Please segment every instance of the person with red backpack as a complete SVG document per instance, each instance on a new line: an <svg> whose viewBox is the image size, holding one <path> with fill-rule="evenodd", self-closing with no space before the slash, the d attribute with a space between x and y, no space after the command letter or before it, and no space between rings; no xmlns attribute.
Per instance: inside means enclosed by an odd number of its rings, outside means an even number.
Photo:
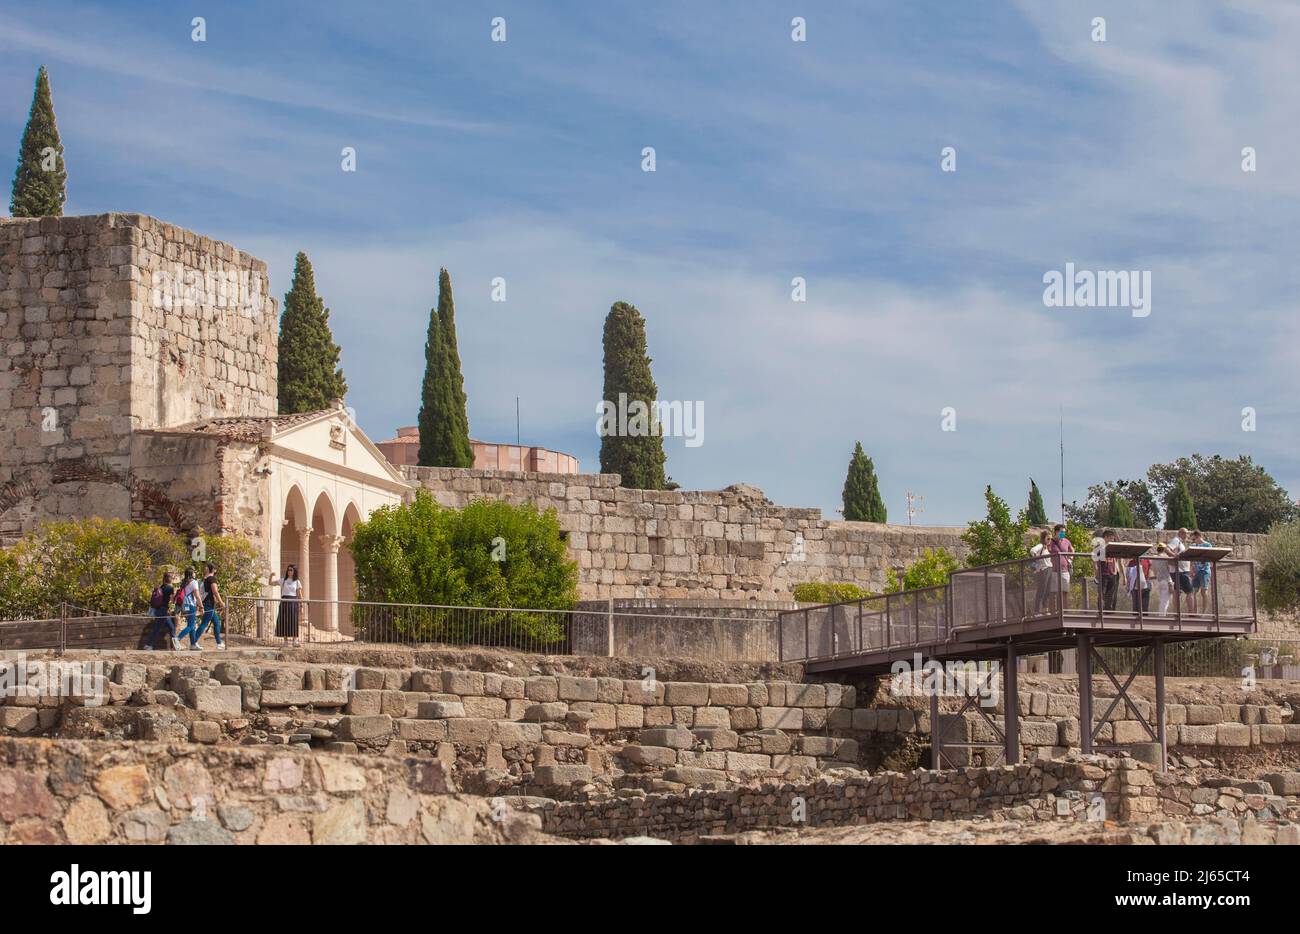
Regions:
<svg viewBox="0 0 1300 934"><path fill-rule="evenodd" d="M164 629L168 630L174 649L176 632L175 624L170 612L170 606L174 590L171 572L164 572L161 582L152 592L150 600L150 614L155 620L146 638L145 649L152 651L157 637Z"/></svg>

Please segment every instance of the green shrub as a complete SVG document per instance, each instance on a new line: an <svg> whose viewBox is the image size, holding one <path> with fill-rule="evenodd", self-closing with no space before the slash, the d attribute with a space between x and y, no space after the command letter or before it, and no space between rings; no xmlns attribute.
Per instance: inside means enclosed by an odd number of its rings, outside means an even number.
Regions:
<svg viewBox="0 0 1300 934"><path fill-rule="evenodd" d="M826 582L809 582L795 585L793 595L795 602L823 604L845 602L862 599L874 595L852 583Z"/></svg>
<svg viewBox="0 0 1300 934"><path fill-rule="evenodd" d="M901 585L895 570L891 567L887 572L886 593L895 593L901 590L915 590L942 585L947 585L950 573L960 569L961 565L957 558L944 548L934 550L926 548L921 557L905 568Z"/></svg>
<svg viewBox="0 0 1300 934"><path fill-rule="evenodd" d="M454 607L518 608L540 610L570 610L577 600L577 565L568 555L554 509L542 513L535 505L478 500L459 510L440 507L427 492L420 492L412 503L381 508L356 527L351 549L356 569L358 600ZM461 611L393 611L390 619L371 611L357 614L356 624L366 627L368 638L385 638L384 633L427 641L455 642L472 640L507 643L512 635L545 645L562 641L565 632L560 613L524 613L472 614Z"/></svg>
<svg viewBox="0 0 1300 934"><path fill-rule="evenodd" d="M187 564L194 564L188 539L161 526L118 520L94 518L46 523L0 555L0 618L39 618L57 615L60 603L111 614L146 612L152 591L166 569L178 575ZM211 536L203 538L207 556L217 567L222 593L230 595L256 595L265 571L253 545L242 539Z"/></svg>
<svg viewBox="0 0 1300 934"><path fill-rule="evenodd" d="M976 522L970 522L966 531L961 534L961 539L970 549L965 563L970 567L1002 563L1016 560L1027 556L1025 540L1029 525L1026 512L1022 511L1019 517L1013 520L1007 503L995 494L987 485L985 493L987 512L986 518Z"/></svg>
<svg viewBox="0 0 1300 934"><path fill-rule="evenodd" d="M1300 609L1300 522L1275 523L1270 529L1258 556L1259 598L1263 608L1273 611L1292 611Z"/></svg>

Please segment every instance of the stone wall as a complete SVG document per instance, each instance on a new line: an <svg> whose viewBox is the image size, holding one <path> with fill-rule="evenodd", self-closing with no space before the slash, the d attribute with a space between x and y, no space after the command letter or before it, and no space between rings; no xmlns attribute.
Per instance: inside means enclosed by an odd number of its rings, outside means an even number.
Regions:
<svg viewBox="0 0 1300 934"><path fill-rule="evenodd" d="M519 813L494 822L489 801L454 794L446 768L438 761L313 754L305 748L213 747L170 744L0 738L0 844L95 844L118 843L219 844L503 843L524 842L535 835L538 819Z"/></svg>
<svg viewBox="0 0 1300 934"><path fill-rule="evenodd" d="M137 493L131 482L132 434L134 430L171 426L207 416L268 415L276 412L277 318L264 263L231 247L141 214L108 214L95 216L0 220L0 498L0 539L11 539L44 518L92 515L129 518Z"/></svg>
<svg viewBox="0 0 1300 934"><path fill-rule="evenodd" d="M294 664L246 659L170 661L141 653L124 653L103 672L102 704L88 706L84 696L32 694L0 698L0 731L23 735L280 745L301 744L349 753L366 750L394 755L418 754L438 758L493 793L511 789L564 797L584 783L655 790L715 784L769 774L800 776L837 768L913 767L924 761L932 727L927 700L841 685L768 679L748 682L666 681L641 665L642 678L424 668ZM1300 729L1282 687L1264 689L1254 703L1167 703L1169 743L1176 755L1236 759L1255 765L1300 766ZM1022 757L1029 760L1064 757L1081 743L1076 696L1026 688L1020 695ZM976 712L956 718L957 698L943 698L941 722L947 742L982 742L1000 760L1001 740ZM1098 742L1137 746L1151 741L1141 724L1119 704L1102 726ZM989 758L960 758L970 750L949 748L950 764L988 764ZM1142 716L1151 716L1147 699L1133 699ZM988 712L1000 728L1000 697ZM1099 690L1098 717L1110 706Z"/></svg>
<svg viewBox="0 0 1300 934"><path fill-rule="evenodd" d="M944 548L963 559L967 553L959 528L893 525L823 519L820 510L774 506L757 489L743 485L721 491L643 491L619 487L617 474L550 474L444 468L404 467L404 474L415 486L430 491L441 504L461 508L473 499L487 498L554 508L579 570L582 599L790 601L795 584L811 581L848 582L877 593L885 589L887 570L914 562L928 549ZM1233 548L1233 559L1252 560L1265 536L1253 534L1209 532L1214 544ZM1300 639L1295 620L1263 620L1260 628L1272 638ZM1170 533L1153 530L1119 530L1120 539L1152 542ZM1239 574L1232 581L1233 593L1246 592Z"/></svg>
<svg viewBox="0 0 1300 934"><path fill-rule="evenodd" d="M570 647L573 654L634 658L640 657L681 658L722 661L766 660L778 658L779 613L798 606L790 601L757 601L618 599L580 601L573 622Z"/></svg>
<svg viewBox="0 0 1300 934"><path fill-rule="evenodd" d="M973 817L1038 822L1135 821L1159 815L1213 815L1244 820L1252 827L1246 842L1300 844L1300 773L1278 774L1276 783L1224 781L1217 787L1203 787L1193 778L1156 774L1137 760L1082 756L1060 761L1042 760L1011 767L975 768L944 772L919 771L873 775L843 774L811 781L766 782L757 787L693 790L687 794L663 793L538 804L546 832L577 838L617 838L643 834L688 843L703 835L726 834L774 828L824 827L907 820L948 821Z"/></svg>
<svg viewBox="0 0 1300 934"><path fill-rule="evenodd" d="M458 508L479 497L555 508L579 569L581 597L790 600L794 584L810 581L845 581L879 592L884 589L887 569L915 561L926 548L944 547L962 557L966 552L958 529L823 520L820 510L775 506L750 486L723 491L642 491L619 487L617 474L549 474L444 468L405 467L407 480L431 492L440 503Z"/></svg>

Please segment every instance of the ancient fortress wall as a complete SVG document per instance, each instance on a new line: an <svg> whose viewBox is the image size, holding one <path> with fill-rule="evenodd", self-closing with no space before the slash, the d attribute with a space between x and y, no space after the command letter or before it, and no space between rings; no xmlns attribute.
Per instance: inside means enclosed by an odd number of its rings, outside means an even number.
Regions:
<svg viewBox="0 0 1300 934"><path fill-rule="evenodd" d="M107 214L98 216L0 220L0 480L0 537L12 537L44 518L89 515L128 518L137 495L131 475L131 434L133 430L174 426L200 417L275 414L278 319L264 263L232 247L140 214Z"/></svg>
<svg viewBox="0 0 1300 934"><path fill-rule="evenodd" d="M885 588L887 570L916 561L927 548L946 548L961 559L967 552L959 528L912 526L826 520L819 510L771 505L752 486L723 491L643 491L619 487L616 474L567 475L442 468L405 467L406 476L415 486L428 490L443 504L460 508L477 497L538 504L541 509L554 508L580 571L581 596L585 599L612 598L789 601L795 584L810 581L849 582L878 593ZM1253 559L1265 536L1242 533L1209 533L1215 544L1233 547L1233 558ZM1120 530L1121 539L1152 541L1169 533L1148 530Z"/></svg>
<svg viewBox="0 0 1300 934"><path fill-rule="evenodd" d="M617 474L568 475L443 468L406 467L406 478L445 505L461 507L477 497L535 503L541 508L555 508L579 569L582 598L663 598L789 600L794 584L809 581L845 581L876 591L884 589L886 570L918 559L926 548L944 547L961 556L966 553L956 528L915 527L825 520L819 510L774 506L751 488L726 491L644 491L619 487Z"/></svg>

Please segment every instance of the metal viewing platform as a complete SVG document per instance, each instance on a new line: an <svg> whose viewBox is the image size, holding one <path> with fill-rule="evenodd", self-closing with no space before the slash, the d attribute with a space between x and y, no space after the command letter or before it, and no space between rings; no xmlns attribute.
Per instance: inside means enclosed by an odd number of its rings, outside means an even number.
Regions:
<svg viewBox="0 0 1300 934"><path fill-rule="evenodd" d="M779 660L803 662L810 674L853 676L887 674L896 663L953 663L999 662L1006 710L1004 731L981 711L1002 737L1008 763L1019 761L1016 658L1061 650L1077 650L1081 725L1092 721L1094 664L1115 685L1117 696L1093 728L1080 731L1083 751L1105 748L1095 741L1113 709L1122 701L1161 749L1162 763L1167 761L1164 708L1164 647L1170 643L1209 638L1244 637L1257 632L1254 562L1227 559L1227 548L1191 547L1175 559L1156 556L1145 543L1110 542L1104 557L1119 559L1118 579L1096 578L1093 555L1074 553L1053 557L1030 558L952 572L947 585L783 612L779 624ZM1150 658L1157 686L1154 723L1142 716L1126 691ZM1097 647L1144 648L1123 684L1098 652ZM1135 598L1127 586L1127 570L1131 559L1150 560L1152 588ZM938 693L930 692L932 736L938 736ZM942 749L936 747L935 764L942 760Z"/></svg>

